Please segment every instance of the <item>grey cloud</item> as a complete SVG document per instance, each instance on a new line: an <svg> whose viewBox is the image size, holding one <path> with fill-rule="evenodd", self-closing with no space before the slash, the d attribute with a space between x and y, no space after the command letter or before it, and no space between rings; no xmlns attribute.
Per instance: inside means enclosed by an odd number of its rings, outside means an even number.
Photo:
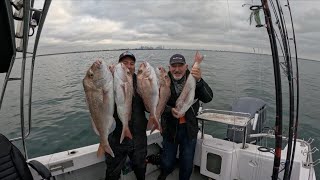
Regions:
<svg viewBox="0 0 320 180"><path fill-rule="evenodd" d="M58 16L55 9L50 9L51 21L57 16L56 23L46 22L43 36L47 39L55 39L68 45L86 42L89 45L93 45L104 40L112 40L113 44L109 44L108 47L137 47L145 44L157 46L158 45L163 45L167 47L177 47L198 48L228 50L232 47L236 50L252 51L252 48L266 48L265 51L269 51L269 41L265 28L255 28L253 24L250 27L248 19L250 14L249 6L242 7L242 4L252 2L251 0L207 1L197 1L193 0L185 1L174 1L168 0L158 1L154 0L148 1L122 1L100 0L78 1L73 0L71 1L53 1L52 4L61 3L51 7L60 8L65 11ZM319 18L320 3L313 1L292 1L291 4L296 30L299 51L303 57L316 59L320 60L319 47L320 34L319 32L320 26L317 22ZM81 19L90 17L97 20L96 24L84 23ZM110 31L104 28L110 27L115 22L116 29ZM110 21L110 25L101 23ZM261 18L263 22L263 14L261 11ZM284 8L284 14L288 10ZM253 1L258 3L261 1ZM128 45L123 45L127 42Z"/></svg>

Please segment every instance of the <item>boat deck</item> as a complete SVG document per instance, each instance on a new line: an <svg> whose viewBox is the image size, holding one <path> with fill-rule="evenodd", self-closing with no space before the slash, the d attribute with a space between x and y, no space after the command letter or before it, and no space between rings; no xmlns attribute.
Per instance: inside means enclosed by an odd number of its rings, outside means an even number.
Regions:
<svg viewBox="0 0 320 180"><path fill-rule="evenodd" d="M200 167L196 166L194 166L194 169L192 174L190 178L190 179L195 180L204 180L209 178L200 174ZM171 174L170 173L166 179L167 180L175 180L179 179L179 168L177 165L175 169ZM160 169L158 169L154 171L147 175L146 176L146 180L157 180L158 177L160 173ZM134 174L135 173L131 172L126 176L122 177L121 180L134 180L136 179Z"/></svg>

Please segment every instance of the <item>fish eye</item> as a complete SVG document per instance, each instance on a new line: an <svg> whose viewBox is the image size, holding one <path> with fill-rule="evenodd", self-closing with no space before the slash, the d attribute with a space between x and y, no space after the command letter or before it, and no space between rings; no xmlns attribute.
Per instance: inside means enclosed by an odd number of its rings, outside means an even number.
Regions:
<svg viewBox="0 0 320 180"><path fill-rule="evenodd" d="M95 75L92 73L90 73L89 76L91 78Z"/></svg>

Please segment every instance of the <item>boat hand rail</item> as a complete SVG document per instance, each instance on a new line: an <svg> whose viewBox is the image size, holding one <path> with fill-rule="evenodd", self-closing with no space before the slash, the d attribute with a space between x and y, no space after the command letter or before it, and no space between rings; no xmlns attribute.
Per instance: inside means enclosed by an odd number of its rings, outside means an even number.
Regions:
<svg viewBox="0 0 320 180"><path fill-rule="evenodd" d="M315 147L313 148L311 148L311 143L315 140L310 138L306 141L302 139L296 139L298 140L296 141L301 143L301 146L306 146L309 148L301 152L304 156L308 156L306 158L306 162L303 163L303 166L306 167L313 167L319 164L320 164L320 159L318 159L314 161L312 159L312 154L318 151L319 151L319 149ZM249 136L250 138L254 137L255 138L260 137L275 138L275 135L270 133L259 133L255 134L250 134ZM283 141L284 140L288 140L288 137L282 136Z"/></svg>
<svg viewBox="0 0 320 180"><path fill-rule="evenodd" d="M224 124L233 125L244 127L246 127L249 121L252 119L250 114L248 113L239 112L223 110L211 109L204 109L200 111L199 110L197 118L203 120L207 121L211 121L220 123Z"/></svg>
<svg viewBox="0 0 320 180"><path fill-rule="evenodd" d="M32 125L31 120L32 91L32 83L33 79L34 65L38 44L40 37L43 25L52 0L45 0L43 6L42 10L33 8L34 0L30 1L31 0L23 0L23 19L18 21L23 21L22 32L23 30L23 37L17 37L20 42L15 45L16 51L22 53L21 77L17 78L10 78L11 71L14 65L14 61L16 57L15 54L13 60L11 61L9 69L6 75L1 94L0 99L0 110L2 105L4 96L8 82L14 80L20 80L20 114L21 136L9 140L12 141L22 140L23 149L24 151L24 155L26 160L28 159L27 150L25 140L30 134ZM24 100L25 82L25 74L26 68L25 68L27 56L26 56L28 48L29 40L29 31L32 24L29 23L31 19L31 11L41 13L41 17L39 21L38 27L33 49L32 58L32 62L30 72L29 92L28 115L28 132L25 131L25 117L24 109L25 111L24 105L25 106ZM14 18L11 13L8 17ZM21 31L18 27L17 31ZM16 9L17 12L21 10ZM33 28L36 26L33 24Z"/></svg>
<svg viewBox="0 0 320 180"><path fill-rule="evenodd" d="M202 121L201 134L201 139L205 138L204 137L204 121L218 122L219 123L230 125L234 125L233 129L234 128L236 128L236 130L243 131L242 148L243 149L247 148L246 144L247 136L247 125L251 120L252 119L250 114L248 113L229 111L225 110L209 109L203 109L202 111L202 105L199 110L197 118ZM234 126L239 126L242 128L238 128Z"/></svg>

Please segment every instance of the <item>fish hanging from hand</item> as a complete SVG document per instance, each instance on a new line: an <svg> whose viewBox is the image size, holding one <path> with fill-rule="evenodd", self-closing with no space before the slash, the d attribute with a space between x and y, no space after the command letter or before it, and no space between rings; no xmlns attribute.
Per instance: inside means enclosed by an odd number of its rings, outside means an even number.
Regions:
<svg viewBox="0 0 320 180"><path fill-rule="evenodd" d="M108 140L108 136L115 128L116 124L113 116L114 110L114 102L113 81L113 77L111 72L108 66L101 60L96 60L88 70L84 79L83 80L83 85L86 97L86 100L91 116L93 128L100 139L100 142L97 154L100 158L106 152L114 158L114 154L109 144Z"/></svg>

